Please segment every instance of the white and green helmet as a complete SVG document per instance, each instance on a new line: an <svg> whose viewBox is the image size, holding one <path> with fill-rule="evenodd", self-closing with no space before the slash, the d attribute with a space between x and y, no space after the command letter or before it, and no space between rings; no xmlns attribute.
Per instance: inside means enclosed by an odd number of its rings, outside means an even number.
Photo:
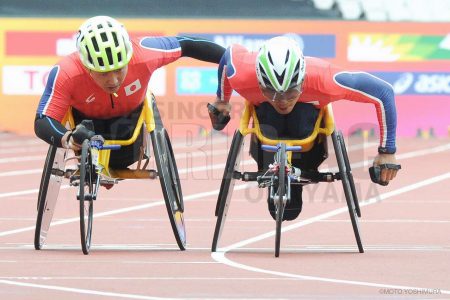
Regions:
<svg viewBox="0 0 450 300"><path fill-rule="evenodd" d="M292 39L285 36L277 36L265 42L260 49L256 59L256 72L258 80L262 87L270 89L276 92L284 92L302 83L305 75L305 60L301 49L297 42Z"/></svg>
<svg viewBox="0 0 450 300"><path fill-rule="evenodd" d="M117 70L127 65L132 57L133 51L131 42L127 32L123 25L113 18L106 16L97 16L87 20L80 26L76 43L80 58L84 66L91 70L99 72L105 72Z"/></svg>

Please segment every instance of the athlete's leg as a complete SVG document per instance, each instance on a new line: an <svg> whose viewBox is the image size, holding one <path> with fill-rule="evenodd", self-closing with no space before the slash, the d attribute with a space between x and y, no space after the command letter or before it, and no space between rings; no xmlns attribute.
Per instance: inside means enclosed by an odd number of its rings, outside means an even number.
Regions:
<svg viewBox="0 0 450 300"><path fill-rule="evenodd" d="M306 138L312 134L319 112L313 105L304 103L297 103L292 112L288 116L289 127L288 125L289 136L298 139L302 139ZM324 156L326 143L320 143L317 139L312 149L309 152L293 153L292 164L294 166L306 170L317 170L317 167L322 163L325 158ZM293 220L298 217L302 209L302 185L291 185L291 202L286 206L284 216L285 220Z"/></svg>
<svg viewBox="0 0 450 300"><path fill-rule="evenodd" d="M268 102L263 102L255 109L257 115L261 130L264 136L271 139L277 139L281 137L286 135L286 116L279 114ZM257 140L256 136L252 135L250 146L250 154L255 160L258 164L258 169L261 171L267 169L269 164L273 162L273 154L265 152L261 150L260 142Z"/></svg>

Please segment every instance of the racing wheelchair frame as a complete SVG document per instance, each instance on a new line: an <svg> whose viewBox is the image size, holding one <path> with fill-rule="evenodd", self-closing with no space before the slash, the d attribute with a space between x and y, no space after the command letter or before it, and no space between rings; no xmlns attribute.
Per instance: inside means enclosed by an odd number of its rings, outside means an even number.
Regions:
<svg viewBox="0 0 450 300"><path fill-rule="evenodd" d="M50 145L44 166L40 184L37 206L37 216L34 240L34 245L36 250L42 249L50 226L63 179L69 179L70 185L77 187L77 199L79 203L81 244L83 253L88 254L91 246L93 215L93 203L97 198L100 184L106 184L113 185L124 179L155 179L159 177L167 211L173 232L177 243L180 250L185 250L186 240L185 226L183 215L184 210L183 197L175 158L168 134L164 127L153 95L148 92L131 138L127 140L111 140L87 139L83 142L81 152L69 158L69 150ZM145 163L141 166L144 160L142 151L136 169L113 169L109 167L110 152L120 148L134 143L142 131L144 137ZM157 170L147 169L150 155L150 148L153 149ZM78 160L77 170L65 170L65 162L71 159ZM75 127L75 122L70 110L63 120L62 124L68 123L71 129ZM148 136L150 136L152 147L149 140Z"/></svg>
<svg viewBox="0 0 450 300"><path fill-rule="evenodd" d="M345 144L342 133L336 130L331 104L321 108L312 133L309 137L301 140L291 140L287 139L273 140L264 136L261 130L254 106L247 101L241 118L239 128L235 131L227 159L215 210L216 222L211 251L216 252L227 214L234 188L235 180L250 181L258 181L258 188L269 188L269 201L274 201L276 213L275 248L275 258L280 255L281 231L284 209L290 198L290 190L291 184L298 184L303 185L321 182L332 182L336 180L341 180L349 213L358 249L360 253L364 252L360 234L358 220L361 216L360 208ZM339 170L335 173L303 170L293 167L291 163L293 152L309 152L318 138L322 138L326 144L326 137L331 135ZM270 164L268 169L261 172L239 172L241 154L245 136L250 133L254 134L264 151L274 152L274 162ZM253 119L253 127L248 126Z"/></svg>

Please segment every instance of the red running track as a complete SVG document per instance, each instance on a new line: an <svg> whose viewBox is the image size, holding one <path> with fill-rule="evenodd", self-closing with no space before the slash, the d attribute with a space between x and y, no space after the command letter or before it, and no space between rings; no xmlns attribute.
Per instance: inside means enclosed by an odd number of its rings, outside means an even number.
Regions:
<svg viewBox="0 0 450 300"><path fill-rule="evenodd" d="M158 181L130 180L121 182L111 190L102 189L96 202L91 254L87 256L82 254L79 239L78 207L73 187L61 190L54 218L54 224L50 229L46 245L42 251L34 250L33 244L37 191L47 148L45 144L37 139L2 133L0 149L0 294L1 299L228 299L364 299L383 298L450 299L450 243L448 233L450 229L450 170L448 162L450 155L450 139L400 139L398 157L403 169L388 187L374 186L368 178L367 167L376 152L376 142L353 138L347 142L363 213L360 224L365 253L358 254L340 183L323 183L305 187L303 211L297 220L283 223L282 247L279 259L273 256L275 223L268 215L265 192L252 185L237 182L218 252L212 255L210 250L215 223L214 212L217 194L231 137L200 138L194 141L173 140L183 186L188 243L186 251L179 251L171 230ZM256 168L248 156L243 156L243 168L250 170ZM337 165L331 153L323 168L333 168Z"/></svg>

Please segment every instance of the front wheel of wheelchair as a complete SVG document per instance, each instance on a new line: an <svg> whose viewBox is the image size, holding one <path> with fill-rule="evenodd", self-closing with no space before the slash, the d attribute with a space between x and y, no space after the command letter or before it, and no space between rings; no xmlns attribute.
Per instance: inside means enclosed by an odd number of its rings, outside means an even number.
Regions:
<svg viewBox="0 0 450 300"><path fill-rule="evenodd" d="M183 197L178 171L174 155L170 140L166 130L163 128L156 128L151 134L151 136L158 173L160 180L162 190L165 201L166 207L171 225L175 238L180 250L185 250L186 242L186 236L184 219L183 214L184 210Z"/></svg>
<svg viewBox="0 0 450 300"><path fill-rule="evenodd" d="M42 249L46 239L53 215L64 174L66 150L52 145L50 145L48 151L41 179L37 205L37 215L34 240L34 246L36 250Z"/></svg>
<svg viewBox="0 0 450 300"><path fill-rule="evenodd" d="M275 248L275 257L279 257L280 252L281 236L281 231L282 225L285 206L286 203L283 200L287 191L286 186L286 145L282 144L276 155L276 159L279 163L279 168L277 176L278 178L277 190L275 202L276 216L276 225Z"/></svg>
<svg viewBox="0 0 450 300"><path fill-rule="evenodd" d="M77 198L79 200L80 216L80 229L82 250L85 255L89 254L91 243L93 219L93 205L94 183L94 174L95 170L92 161L89 141L85 140L82 145L81 155L79 165L79 188Z"/></svg>
<svg viewBox="0 0 450 300"><path fill-rule="evenodd" d="M358 220L358 216L353 195L352 188L354 191L354 183L350 181L348 173L345 162L343 151L343 144L342 134L336 132L336 131L332 133L332 139L336 156L337 161L345 196L352 225L359 252L363 253L364 251L361 239Z"/></svg>
<svg viewBox="0 0 450 300"><path fill-rule="evenodd" d="M211 251L214 252L217 250L218 242L220 238L228 210L231 197L234 189L235 180L234 174L240 163L240 159L242 147L243 147L244 137L239 130L236 130L233 137L230 150L228 154L223 176L220 188L216 205L215 214L217 218L213 239Z"/></svg>

